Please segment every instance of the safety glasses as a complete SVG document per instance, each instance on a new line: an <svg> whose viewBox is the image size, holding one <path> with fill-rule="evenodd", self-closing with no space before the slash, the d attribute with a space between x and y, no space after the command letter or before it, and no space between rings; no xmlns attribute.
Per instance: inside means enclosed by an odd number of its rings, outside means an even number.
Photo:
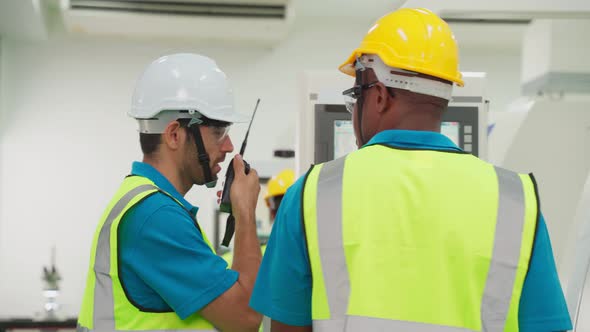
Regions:
<svg viewBox="0 0 590 332"><path fill-rule="evenodd" d="M227 138L229 134L230 126L224 126L206 125L202 125L207 128L215 140L217 144L221 144Z"/></svg>
<svg viewBox="0 0 590 332"><path fill-rule="evenodd" d="M349 89L343 91L342 93L344 96L344 100L347 110L352 114L354 109L354 105L356 104L358 98L360 98L363 91L369 89L377 84L380 81L374 81L374 82L367 84L356 85Z"/></svg>

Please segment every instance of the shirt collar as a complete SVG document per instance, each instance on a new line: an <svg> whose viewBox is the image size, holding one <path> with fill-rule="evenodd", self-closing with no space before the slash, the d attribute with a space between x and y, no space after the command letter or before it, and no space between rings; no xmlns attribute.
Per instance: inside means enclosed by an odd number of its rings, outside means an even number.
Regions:
<svg viewBox="0 0 590 332"><path fill-rule="evenodd" d="M195 216L198 210L198 207L194 206L187 201L176 189L165 176L162 175L157 169L147 163L137 162L133 162L132 167L131 174L144 177L150 179L158 187L169 194L179 202L188 210Z"/></svg>
<svg viewBox="0 0 590 332"><path fill-rule="evenodd" d="M380 144L390 145L394 147L435 150L443 150L462 151L460 148L444 135L438 132L405 130L386 130L376 134L365 146Z"/></svg>

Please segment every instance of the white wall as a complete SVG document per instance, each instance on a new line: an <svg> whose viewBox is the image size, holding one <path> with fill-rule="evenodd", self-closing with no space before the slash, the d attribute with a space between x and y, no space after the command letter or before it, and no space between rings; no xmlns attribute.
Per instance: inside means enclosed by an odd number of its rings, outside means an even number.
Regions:
<svg viewBox="0 0 590 332"><path fill-rule="evenodd" d="M510 148L507 152L502 166L524 173L533 172L538 183L541 206L550 234L557 266L560 269L565 258L566 250L570 241L575 240L568 237L575 226L574 219L577 207L583 192L584 184L590 168L590 154L587 147L590 143L590 114L588 110L589 102L547 101L540 100L535 105L519 128ZM562 281L565 276L561 273Z"/></svg>
<svg viewBox="0 0 590 332"><path fill-rule="evenodd" d="M5 123L4 120L4 112L3 79L2 81L3 73L3 51L2 42L3 38L0 34L0 188L1 188L2 184L3 174L2 162L3 158L3 140ZM0 211L2 210L3 203L2 194L2 190L0 189ZM0 239L2 238L2 225L1 212L0 212ZM0 248L2 242L0 241Z"/></svg>
<svg viewBox="0 0 590 332"><path fill-rule="evenodd" d="M130 168L131 161L141 158L135 123L126 116L135 79L149 62L161 55L174 52L198 52L215 58L233 81L238 109L245 113L250 113L257 97L263 98L250 136L246 159L263 161L271 158L272 149L294 146L295 113L298 107L297 74L304 70L335 70L360 40L372 21L317 21L298 22L289 38L272 49L262 49L241 45L202 45L198 43L177 43L126 41L99 38L77 39L54 39L47 42L31 42L2 40L2 74L0 78L5 114L2 122L0 160L0 276L0 315L29 315L42 310L41 279L42 266L49 263L51 246L57 246L57 264L63 276L61 302L66 315L77 315L83 290L89 254L89 245L96 224L108 200ZM462 55L463 70L487 71L490 79L489 96L493 101L491 109L500 110L518 93L519 50L502 50L502 55L467 48ZM188 193L189 200L202 208L198 214L204 230L212 235L213 192L197 188ZM245 130L244 126L231 129L235 143L241 142Z"/></svg>
<svg viewBox="0 0 590 332"><path fill-rule="evenodd" d="M520 96L520 75L521 61L520 57L521 53L519 48L497 49L477 49L467 48L461 51L461 71L482 71L487 73L487 97L490 101L490 112L501 112L506 111L510 103Z"/></svg>
<svg viewBox="0 0 590 332"><path fill-rule="evenodd" d="M303 69L335 69L361 37L370 23L350 23L343 32L343 26L328 23L322 29L317 22L296 29L290 38L274 49L257 49L246 46L201 46L197 43L179 44L121 41L102 39L70 40L53 40L49 42L30 42L3 40L3 92L6 108L1 166L3 171L1 191L0 232L0 314L5 315L29 315L42 309L41 280L42 266L49 263L49 252L52 245L57 245L57 264L64 278L61 299L66 313L73 315L77 313L84 285L91 236L103 209L123 177L128 174L131 162L140 158L135 122L125 116L136 77L150 61L163 54L182 51L199 52L215 58L233 81L238 109L245 113L250 113L257 97L263 98L250 138L247 160L268 160L275 147L293 146L297 88L296 74ZM203 207L199 215L208 234L212 234L211 211L214 193L200 188L189 192L189 200ZM236 141L241 141L246 128L235 128L233 135ZM326 48L325 40L330 40L330 47Z"/></svg>

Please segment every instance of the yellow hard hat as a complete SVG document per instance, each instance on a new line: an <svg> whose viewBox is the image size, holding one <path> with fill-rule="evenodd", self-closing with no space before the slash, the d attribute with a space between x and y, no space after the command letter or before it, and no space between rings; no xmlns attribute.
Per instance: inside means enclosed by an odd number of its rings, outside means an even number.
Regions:
<svg viewBox="0 0 590 332"><path fill-rule="evenodd" d="M458 47L453 34L446 22L428 9L418 9L402 8L380 18L371 28L359 46L339 69L348 75L355 76L355 60L364 54L376 54L387 66L415 72L440 78L463 86L462 76L458 67Z"/></svg>
<svg viewBox="0 0 590 332"><path fill-rule="evenodd" d="M268 182L267 187L267 192L265 196L265 200L271 197L277 196L284 195L289 187L295 182L295 172L291 169L286 169L271 178Z"/></svg>

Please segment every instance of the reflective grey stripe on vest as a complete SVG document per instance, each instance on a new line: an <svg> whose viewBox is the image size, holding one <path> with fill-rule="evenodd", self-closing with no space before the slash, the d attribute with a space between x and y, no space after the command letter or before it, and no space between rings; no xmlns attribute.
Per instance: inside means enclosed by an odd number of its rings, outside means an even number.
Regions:
<svg viewBox="0 0 590 332"><path fill-rule="evenodd" d="M124 195L114 206L109 213L100 231L97 243L94 269L96 276L94 295L94 304L93 323L95 331L115 331L114 308L114 299L112 285L112 280L110 276L111 246L110 248L111 227L114 220L118 217L133 198L144 192L154 190L158 190L158 188L152 185L142 185L133 189Z"/></svg>
<svg viewBox="0 0 590 332"><path fill-rule="evenodd" d="M390 332L392 331L407 332L477 332L469 329L455 327L451 327L421 323L383 319L370 317L354 316L350 315L345 317L346 323L345 331L349 332L360 331L369 331L374 332L385 331ZM313 322L313 331L344 331L341 326L340 320L336 321L332 320L319 320Z"/></svg>
<svg viewBox="0 0 590 332"><path fill-rule="evenodd" d="M79 332L110 332L112 331L93 329L95 330L91 330L78 324L77 327L76 331ZM189 332L193 331L198 332L215 332L218 330L212 330L206 329L208 330L181 330L184 332ZM169 331L171 330L141 330L141 332L158 332ZM129 332L129 330L123 330L121 331L115 331L118 332Z"/></svg>
<svg viewBox="0 0 590 332"><path fill-rule="evenodd" d="M263 328L263 332L271 332L271 321L270 317L266 316L263 316L262 324Z"/></svg>
<svg viewBox="0 0 590 332"><path fill-rule="evenodd" d="M329 281L326 285L327 300L330 311L331 322L331 329L325 331L344 331L346 314L350 290L350 284L348 271L345 260L342 231L342 181L345 157L342 157L331 162L324 164L319 173L317 189L317 216L318 248L325 281Z"/></svg>
<svg viewBox="0 0 590 332"><path fill-rule="evenodd" d="M504 331L505 324L508 314L520 256L521 243L525 220L525 202L523 185L518 174L501 168L495 167L498 180L499 196L498 209L492 256L490 264L481 307L482 331L487 332Z"/></svg>
<svg viewBox="0 0 590 332"><path fill-rule="evenodd" d="M452 332L468 332L468 329L415 322L408 322L346 315L350 291L350 283L343 243L342 197L343 193L342 188L345 157L323 164L318 177L316 211L318 239L318 247L324 279L331 281L325 283L327 301L331 319L327 320L313 320L314 331L345 331L349 332L364 331ZM499 187L499 204L492 256L481 306L482 332L503 332L509 309L520 253L525 211L524 191L518 174L496 167Z"/></svg>

